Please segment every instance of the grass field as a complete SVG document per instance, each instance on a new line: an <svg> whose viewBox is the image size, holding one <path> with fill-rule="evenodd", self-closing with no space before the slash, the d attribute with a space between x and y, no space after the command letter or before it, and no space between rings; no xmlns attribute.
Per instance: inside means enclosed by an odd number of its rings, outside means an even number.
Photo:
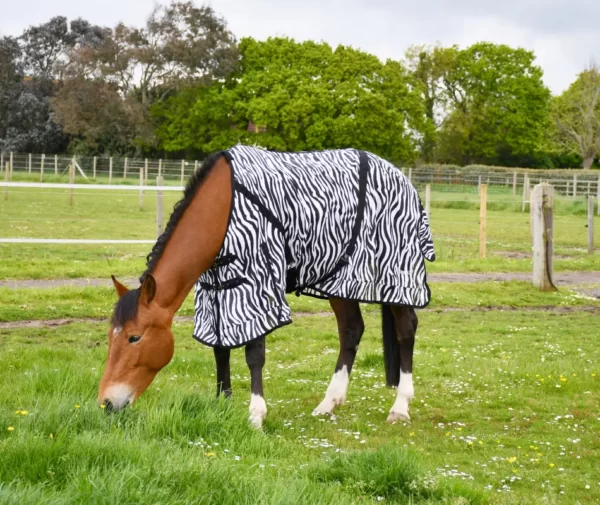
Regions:
<svg viewBox="0 0 600 505"><path fill-rule="evenodd" d="M0 289L0 504L364 504L592 504L600 502L600 350L598 332L600 301L564 287L557 293L540 293L525 282L488 282L480 283L435 283L430 308L419 312L420 322L415 353L415 398L411 405L412 423L389 425L384 422L396 392L385 387L378 306L363 305L366 327L346 401L333 418L315 418L310 414L325 392L337 355L337 329L326 302L303 297L288 296L295 323L268 336L265 391L269 413L262 433L248 426L249 379L242 350L233 351L232 373L234 398L216 401L213 351L191 339L192 298L185 301L174 327L176 350L174 359L132 408L117 415L106 415L96 404L97 389L106 356L107 320L116 297L111 289L99 287L36 289ZM520 199L491 187L488 215L488 259L479 260L477 195L466 187L449 194L434 187L431 218L438 261L428 265L429 272L530 271L529 214L520 212ZM0 237L107 238L153 238L155 231L155 195L147 193L143 212L138 209L138 193L76 194L74 207L68 205L66 192L10 190L8 201L0 200ZM61 246L1 244L0 249L0 280L90 277L138 277L150 246ZM600 258L587 253L584 202L564 199L556 203L556 270L600 270ZM165 194L165 209L171 208L179 195Z"/></svg>
<svg viewBox="0 0 600 505"><path fill-rule="evenodd" d="M156 202L154 193L146 192L143 211L139 210L139 194L135 191L110 192L78 190L75 194L73 206L68 205L67 190L11 189L8 200L0 200L0 238L151 239L156 237ZM476 188L461 187L459 192L432 192L431 225L436 249L437 261L429 265L430 272L498 272L531 271L531 248L529 212L521 213L520 199L499 188L490 189L487 221L488 259L479 260L479 218ZM104 277L114 274L121 277L136 277L143 270L150 245L54 245L0 244L0 279ZM555 270L600 270L600 256L587 254L587 226L585 201L568 199L557 200L555 218ZM178 192L164 194L165 220L180 196ZM595 221L595 236L600 237L600 218Z"/></svg>

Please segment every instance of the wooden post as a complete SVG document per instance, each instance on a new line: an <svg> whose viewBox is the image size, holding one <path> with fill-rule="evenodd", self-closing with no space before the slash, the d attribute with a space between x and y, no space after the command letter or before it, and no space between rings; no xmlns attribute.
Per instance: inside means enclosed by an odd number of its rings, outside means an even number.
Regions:
<svg viewBox="0 0 600 505"><path fill-rule="evenodd" d="M124 173L123 178L126 179L127 175L128 163L128 159L129 158L125 157L124 162Z"/></svg>
<svg viewBox="0 0 600 505"><path fill-rule="evenodd" d="M482 184L480 187L480 237L479 239L480 243L480 247L479 258L486 258L486 237L487 229L486 225L487 211L487 184Z"/></svg>
<svg viewBox="0 0 600 505"><path fill-rule="evenodd" d="M577 175L574 175L573 180L573 197L575 198L577 195Z"/></svg>
<svg viewBox="0 0 600 505"><path fill-rule="evenodd" d="M159 189L157 189L156 194L157 201L156 204L156 210L157 232L157 239L162 234L163 230L163 206L162 191ZM157 178L156 183L158 187L163 186L163 177L159 175Z"/></svg>
<svg viewBox="0 0 600 505"><path fill-rule="evenodd" d="M591 194L591 181L588 181L587 192L587 196L590 196Z"/></svg>
<svg viewBox="0 0 600 505"><path fill-rule="evenodd" d="M513 173L513 187L512 192L513 196L516 196L517 182L517 173L515 170Z"/></svg>
<svg viewBox="0 0 600 505"><path fill-rule="evenodd" d="M529 188L529 178L527 174L525 174L524 177L523 189L522 204L522 212L526 211L525 210L526 204L527 203L530 191Z"/></svg>
<svg viewBox="0 0 600 505"><path fill-rule="evenodd" d="M28 158L28 173L31 174L32 170L32 155L33 154L29 153Z"/></svg>
<svg viewBox="0 0 600 505"><path fill-rule="evenodd" d="M530 207L532 227L533 253L533 282L534 286L543 291L555 290L552 280L553 273L553 188L551 185L544 183L535 186L531 194L531 203Z"/></svg>
<svg viewBox="0 0 600 505"><path fill-rule="evenodd" d="M111 156L109 159L109 186L112 182L113 162L113 158Z"/></svg>
<svg viewBox="0 0 600 505"><path fill-rule="evenodd" d="M139 177L140 190L139 201L140 210L143 210L144 196L143 188L144 184L144 168L140 168Z"/></svg>
<svg viewBox="0 0 600 505"><path fill-rule="evenodd" d="M181 183L182 187L184 183L184 174L185 166L185 162L182 158L181 163Z"/></svg>
<svg viewBox="0 0 600 505"><path fill-rule="evenodd" d="M194 163L194 172L195 174L198 170L198 163L197 159ZM599 185L600 183L600 178L599 180ZM600 188L599 190L599 195L600 193Z"/></svg>
<svg viewBox="0 0 600 505"><path fill-rule="evenodd" d="M58 173L58 155L55 155L54 158L54 166L55 174L57 177Z"/></svg>
<svg viewBox="0 0 600 505"><path fill-rule="evenodd" d="M5 168L4 178L5 182L8 182L9 181L10 171L10 167L8 162L7 161ZM7 200L8 198L8 186L5 186L4 193L4 200Z"/></svg>
<svg viewBox="0 0 600 505"><path fill-rule="evenodd" d="M44 170L45 154L43 154L41 155L40 172L40 182L43 182Z"/></svg>
<svg viewBox="0 0 600 505"><path fill-rule="evenodd" d="M588 236L588 254L594 254L594 197L590 195L588 197L588 214L587 218Z"/></svg>
<svg viewBox="0 0 600 505"><path fill-rule="evenodd" d="M145 171L144 180L147 181L148 181L148 172L149 162L147 158L145 160L144 173Z"/></svg>
<svg viewBox="0 0 600 505"><path fill-rule="evenodd" d="M566 183L566 191L565 196L569 197L570 187L570 183L568 180Z"/></svg>
<svg viewBox="0 0 600 505"><path fill-rule="evenodd" d="M159 159L158 174L159 177L162 176L162 159Z"/></svg>
<svg viewBox="0 0 600 505"><path fill-rule="evenodd" d="M10 152L10 174L9 179L13 178L12 177L12 173L14 169L13 156L13 152Z"/></svg>
<svg viewBox="0 0 600 505"><path fill-rule="evenodd" d="M69 168L69 182L72 186L73 185L75 181L75 158L73 158L71 164ZM71 187L69 191L69 204L72 205L73 203L73 188Z"/></svg>
<svg viewBox="0 0 600 505"><path fill-rule="evenodd" d="M478 195L480 192L480 190L482 182L481 183L482 179L482 177L483 176L479 175L478 180Z"/></svg>
<svg viewBox="0 0 600 505"><path fill-rule="evenodd" d="M597 213L599 217L600 215L600 176L597 183Z"/></svg>
<svg viewBox="0 0 600 505"><path fill-rule="evenodd" d="M2 151L0 151L0 172L1 174L4 168L5 168L4 159L4 152Z"/></svg>
<svg viewBox="0 0 600 505"><path fill-rule="evenodd" d="M97 165L97 158L95 155L93 158L93 178L96 179Z"/></svg>
<svg viewBox="0 0 600 505"><path fill-rule="evenodd" d="M430 216L430 212L431 192L431 185L427 183L426 188L426 195L425 211L428 218L429 220Z"/></svg>
<svg viewBox="0 0 600 505"><path fill-rule="evenodd" d="M408 178L411 183L412 183L412 167L409 167Z"/></svg>

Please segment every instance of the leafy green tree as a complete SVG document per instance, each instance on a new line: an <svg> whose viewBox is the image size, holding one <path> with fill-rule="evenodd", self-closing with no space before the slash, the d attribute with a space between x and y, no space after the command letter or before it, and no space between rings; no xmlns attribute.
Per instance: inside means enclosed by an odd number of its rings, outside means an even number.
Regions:
<svg viewBox="0 0 600 505"><path fill-rule="evenodd" d="M391 159L401 161L414 159L419 132L424 124L424 109L412 78L400 63L392 61L383 63L374 56L351 48L340 46L334 50L327 44L308 41L299 43L287 38L271 38L262 43L248 37L240 42L241 60L239 70L223 83L179 94L154 112L161 121L158 133L165 149L207 152L227 147L238 141L255 143L268 148L293 151L317 149L353 147L369 150Z"/></svg>
<svg viewBox="0 0 600 505"><path fill-rule="evenodd" d="M412 48L407 55L413 73L423 84L423 95L427 108L427 119L435 124L437 131L435 136L425 136L423 146L423 157L428 161L432 156L438 161L460 164L480 163L514 165L534 165L540 160L542 143L549 120L549 108L550 92L542 82L542 70L533 64L535 55L530 51L489 43L479 43L463 50L455 46L448 48Z"/></svg>
<svg viewBox="0 0 600 505"><path fill-rule="evenodd" d="M553 138L568 152L580 154L582 161L583 169L589 169L600 152L600 69L597 65L592 64L578 76L577 80L563 93L552 100L552 115L555 126Z"/></svg>

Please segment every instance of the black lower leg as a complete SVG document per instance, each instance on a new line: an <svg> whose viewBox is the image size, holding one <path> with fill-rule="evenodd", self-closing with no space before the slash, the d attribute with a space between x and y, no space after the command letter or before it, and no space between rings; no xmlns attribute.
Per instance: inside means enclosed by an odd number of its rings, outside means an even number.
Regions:
<svg viewBox="0 0 600 505"><path fill-rule="evenodd" d="M230 348L215 347L213 348L216 364L217 386L217 398L222 394L229 398L232 394L230 375Z"/></svg>
<svg viewBox="0 0 600 505"><path fill-rule="evenodd" d="M415 339L418 323L417 315L412 307L392 307L392 311L394 316L396 331L400 357L400 369L401 373L412 373L413 363L413 356Z"/></svg>
<svg viewBox="0 0 600 505"><path fill-rule="evenodd" d="M245 348L245 352L246 362L250 370L251 382L251 393L263 397L263 389L262 372L265 362L265 337L261 337L247 344Z"/></svg>
<svg viewBox="0 0 600 505"><path fill-rule="evenodd" d="M340 345L340 349L336 366L335 373L346 366L348 374L351 372L360 341L364 331L364 324L358 302L339 299L330 299L329 302L336 316L338 327Z"/></svg>

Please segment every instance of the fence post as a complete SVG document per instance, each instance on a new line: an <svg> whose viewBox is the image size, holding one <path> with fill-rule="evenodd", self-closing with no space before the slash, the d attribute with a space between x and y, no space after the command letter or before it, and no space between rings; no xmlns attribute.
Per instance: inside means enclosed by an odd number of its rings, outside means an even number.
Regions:
<svg viewBox="0 0 600 505"><path fill-rule="evenodd" d="M512 192L513 196L516 196L517 182L517 173L515 170L513 173L513 188Z"/></svg>
<svg viewBox="0 0 600 505"><path fill-rule="evenodd" d="M112 182L113 162L113 160L112 155L109 159L109 186Z"/></svg>
<svg viewBox="0 0 600 505"><path fill-rule="evenodd" d="M194 165L194 172L195 174L198 170L198 162L199 161L195 160ZM599 185L600 183L600 178L599 180ZM600 188L599 190L599 195L600 193Z"/></svg>
<svg viewBox="0 0 600 505"><path fill-rule="evenodd" d="M128 163L128 159L129 158L125 157L124 162L124 173L123 178L126 179L127 175Z"/></svg>
<svg viewBox="0 0 600 505"><path fill-rule="evenodd" d="M9 181L10 169L9 163L7 161L5 168L4 178L5 182L8 182ZM5 186L4 193L4 200L7 200L8 198L8 186Z"/></svg>
<svg viewBox="0 0 600 505"><path fill-rule="evenodd" d="M1 174L4 168L5 168L4 159L4 152L2 151L0 151L0 172Z"/></svg>
<svg viewBox="0 0 600 505"><path fill-rule="evenodd" d="M41 155L40 174L40 182L43 182L44 170L45 153Z"/></svg>
<svg viewBox="0 0 600 505"><path fill-rule="evenodd" d="M533 253L533 285L542 291L548 291L556 289L552 281L553 272L553 188L550 184L544 183L535 186L531 194L531 202L530 207L532 227Z"/></svg>
<svg viewBox="0 0 600 505"><path fill-rule="evenodd" d="M431 192L431 185L427 183L426 187L425 200L425 211L428 218L429 220L430 218L430 212Z"/></svg>
<svg viewBox="0 0 600 505"><path fill-rule="evenodd" d="M31 174L32 170L32 153L29 153L28 158L28 173Z"/></svg>
<svg viewBox="0 0 600 505"><path fill-rule="evenodd" d="M140 210L143 210L144 196L143 188L144 184L144 168L140 168L139 177L140 190L139 201Z"/></svg>
<svg viewBox="0 0 600 505"><path fill-rule="evenodd" d="M487 184L482 184L480 187L480 238L479 236L480 247L479 258L486 258L486 235L487 229L486 225L487 211Z"/></svg>
<svg viewBox="0 0 600 505"><path fill-rule="evenodd" d="M163 207L162 190L157 189L156 194L157 201L156 202L156 210L157 232L157 239L162 234L163 230ZM161 187L163 184L163 177L159 175L156 180L157 187Z"/></svg>
<svg viewBox="0 0 600 505"><path fill-rule="evenodd" d="M181 183L182 187L184 183L184 174L185 166L185 162L182 158L181 163Z"/></svg>
<svg viewBox="0 0 600 505"><path fill-rule="evenodd" d="M594 254L594 197L588 194L588 212L587 217L588 239L588 254Z"/></svg>
<svg viewBox="0 0 600 505"><path fill-rule="evenodd" d="M145 159L144 170L144 178L145 182L148 181L148 167L149 163L147 158Z"/></svg>
<svg viewBox="0 0 600 505"><path fill-rule="evenodd" d="M597 185L597 213L599 217L600 215L600 177L599 177Z"/></svg>
<svg viewBox="0 0 600 505"><path fill-rule="evenodd" d="M411 183L412 183L412 167L409 167L408 178Z"/></svg>
<svg viewBox="0 0 600 505"><path fill-rule="evenodd" d="M162 159L159 159L158 174L159 177L162 176Z"/></svg>
<svg viewBox="0 0 600 505"><path fill-rule="evenodd" d="M97 165L97 158L95 155L93 158L93 178L96 179Z"/></svg>
<svg viewBox="0 0 600 505"><path fill-rule="evenodd" d="M13 156L13 152L10 152L10 175L9 179L13 178L12 177L12 173L14 169Z"/></svg>
<svg viewBox="0 0 600 505"><path fill-rule="evenodd" d="M54 166L55 174L57 177L58 173L58 155L55 155L54 158Z"/></svg>
<svg viewBox="0 0 600 505"><path fill-rule="evenodd" d="M526 211L525 210L527 200L530 195L529 182L529 178L527 174L525 174L524 177L523 187L522 206L522 212Z"/></svg>
<svg viewBox="0 0 600 505"><path fill-rule="evenodd" d="M573 180L573 197L575 198L577 195L577 175L574 175Z"/></svg>
<svg viewBox="0 0 600 505"><path fill-rule="evenodd" d="M480 190L482 182L481 183L482 179L482 177L480 174L478 177L478 195L480 192Z"/></svg>
<svg viewBox="0 0 600 505"><path fill-rule="evenodd" d="M73 158L70 165L69 170L69 182L72 186L73 185L75 181L75 158ZM72 205L73 203L73 187L71 187L69 191L69 204Z"/></svg>

